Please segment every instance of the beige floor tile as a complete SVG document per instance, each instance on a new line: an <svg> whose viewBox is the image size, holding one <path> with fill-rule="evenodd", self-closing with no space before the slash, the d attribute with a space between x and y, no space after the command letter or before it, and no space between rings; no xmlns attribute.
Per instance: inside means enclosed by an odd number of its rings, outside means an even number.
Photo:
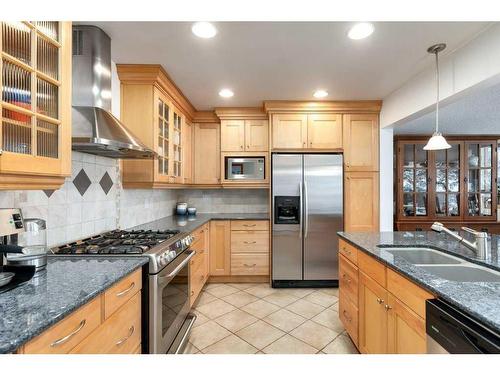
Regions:
<svg viewBox="0 0 500 375"><path fill-rule="evenodd" d="M209 321L210 319L200 312L196 310L192 310L192 314L193 312L196 316L196 319L194 323L193 328L203 324Z"/></svg>
<svg viewBox="0 0 500 375"><path fill-rule="evenodd" d="M238 336L258 349L262 349L270 344L285 334L284 332L262 321L257 321L257 322L237 332Z"/></svg>
<svg viewBox="0 0 500 375"><path fill-rule="evenodd" d="M200 352L198 348L197 348L190 342L189 341L185 348L183 352L183 354L196 354Z"/></svg>
<svg viewBox="0 0 500 375"><path fill-rule="evenodd" d="M199 307L198 306L196 310L200 312L210 319L214 319L218 317L236 309L233 305L231 305L224 301L220 300L216 300L205 305Z"/></svg>
<svg viewBox="0 0 500 375"><path fill-rule="evenodd" d="M314 354L319 351L315 348L289 335L285 335L263 349L262 351L267 354Z"/></svg>
<svg viewBox="0 0 500 375"><path fill-rule="evenodd" d="M285 332L289 332L305 322L306 319L301 316L294 313L285 309L281 309L269 315L262 320L276 327Z"/></svg>
<svg viewBox="0 0 500 375"><path fill-rule="evenodd" d="M223 285L223 286L210 290L209 289L209 293L218 298L221 298L237 292L240 290L233 287L227 285Z"/></svg>
<svg viewBox="0 0 500 375"><path fill-rule="evenodd" d="M329 309L331 309L337 311L338 311L339 307L338 302L329 307Z"/></svg>
<svg viewBox="0 0 500 375"><path fill-rule="evenodd" d="M248 304L254 302L258 300L258 298L244 291L241 291L237 292L221 298L223 300L239 308Z"/></svg>
<svg viewBox="0 0 500 375"><path fill-rule="evenodd" d="M202 306L213 301L217 299L218 298L214 296L208 292L202 292L197 299L195 305L196 307L201 306Z"/></svg>
<svg viewBox="0 0 500 375"><path fill-rule="evenodd" d="M339 297L338 296L339 292L339 288L322 288L318 290L324 293L331 295Z"/></svg>
<svg viewBox="0 0 500 375"><path fill-rule="evenodd" d="M241 310L249 313L261 319L270 314L280 309L280 307L270 303L263 300L258 300L247 305L242 307Z"/></svg>
<svg viewBox="0 0 500 375"><path fill-rule="evenodd" d="M227 330L216 323L211 321L210 321L192 329L189 341L198 349L202 350L208 346L213 344L230 335L231 333Z"/></svg>
<svg viewBox="0 0 500 375"><path fill-rule="evenodd" d="M208 354L254 354L259 350L235 335L231 335L214 344L209 346L203 350L203 353Z"/></svg>
<svg viewBox="0 0 500 375"><path fill-rule="evenodd" d="M274 293L276 289L271 288L268 284L260 284L258 285L253 287L245 290L246 292L251 294L259 298L263 298Z"/></svg>
<svg viewBox="0 0 500 375"><path fill-rule="evenodd" d="M310 294L317 290L316 289L310 288L282 288L284 289L279 289L287 293L297 297L300 298L302 298Z"/></svg>
<svg viewBox="0 0 500 375"><path fill-rule="evenodd" d="M322 351L327 354L359 354L359 353L349 337L344 334L340 335L333 341L325 347Z"/></svg>
<svg viewBox="0 0 500 375"><path fill-rule="evenodd" d="M222 283L208 283L204 285L203 290L207 290L207 291L223 286L227 284Z"/></svg>
<svg viewBox="0 0 500 375"><path fill-rule="evenodd" d="M311 320L324 326L330 329L339 334L344 331L344 327L339 318L338 312L332 309L326 309L311 319Z"/></svg>
<svg viewBox="0 0 500 375"><path fill-rule="evenodd" d="M284 307L298 300L299 298L292 295L278 292L262 298L266 301L277 305L281 307Z"/></svg>
<svg viewBox="0 0 500 375"><path fill-rule="evenodd" d="M324 307L308 301L301 299L287 306L286 309L291 311L308 319L310 319L324 310Z"/></svg>
<svg viewBox="0 0 500 375"><path fill-rule="evenodd" d="M245 327L257 321L258 319L252 315L249 314L241 310L237 309L219 317L215 320L218 324L231 331L231 332L235 332L240 330Z"/></svg>
<svg viewBox="0 0 500 375"><path fill-rule="evenodd" d="M290 332L290 336L291 335L312 346L319 350L323 348L333 340L339 334L319 324L312 321L306 321L305 323Z"/></svg>
<svg viewBox="0 0 500 375"><path fill-rule="evenodd" d="M326 294L321 291L316 291L304 297L304 300L315 303L322 306L326 308L331 306L339 300L336 296Z"/></svg>

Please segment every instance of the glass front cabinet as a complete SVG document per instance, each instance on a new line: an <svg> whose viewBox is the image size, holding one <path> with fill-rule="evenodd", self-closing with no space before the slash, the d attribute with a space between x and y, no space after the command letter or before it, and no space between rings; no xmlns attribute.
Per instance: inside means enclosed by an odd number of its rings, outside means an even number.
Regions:
<svg viewBox="0 0 500 375"><path fill-rule="evenodd" d="M2 95L0 103L0 178L0 188L22 188L26 189L57 188L64 182L64 176L71 174L71 123L71 22L33 21L21 22L0 22L1 56L0 65L1 75L0 84Z"/></svg>
<svg viewBox="0 0 500 375"><path fill-rule="evenodd" d="M497 216L497 140L470 140L450 138L448 141L452 147L446 150L432 151L425 151L423 148L428 139L398 139L396 143L395 183L396 213L396 228L400 230L409 230L413 227L417 229L428 230L433 221L439 221L458 224L463 223L497 222ZM488 226L479 229L488 230Z"/></svg>

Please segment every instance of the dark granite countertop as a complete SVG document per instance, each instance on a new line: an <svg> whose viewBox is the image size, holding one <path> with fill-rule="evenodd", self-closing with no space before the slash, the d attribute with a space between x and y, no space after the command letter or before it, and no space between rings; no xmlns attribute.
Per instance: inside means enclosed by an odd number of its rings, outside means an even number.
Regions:
<svg viewBox="0 0 500 375"><path fill-rule="evenodd" d="M98 257L58 257L49 257L46 272L24 284L9 291L0 294L0 353L10 353L60 320L124 277L148 262L146 257Z"/></svg>
<svg viewBox="0 0 500 375"><path fill-rule="evenodd" d="M151 222L130 228L136 230L144 229L149 230L164 230L168 229L173 230L178 230L182 232L191 232L202 225L211 220L269 220L269 213L199 213L194 216L170 216Z"/></svg>
<svg viewBox="0 0 500 375"><path fill-rule="evenodd" d="M342 238L363 250L396 271L406 276L436 295L469 314L494 330L500 332L500 282L460 282L447 280L436 276L410 263L401 257L392 254L376 245L427 246L457 256L467 261L482 265L500 271L500 236L491 236L490 241L492 250L490 259L485 261L477 259L473 251L460 244L443 233L439 234L434 232L390 232L368 233L353 233L339 232L338 235ZM464 237L468 234L461 233Z"/></svg>

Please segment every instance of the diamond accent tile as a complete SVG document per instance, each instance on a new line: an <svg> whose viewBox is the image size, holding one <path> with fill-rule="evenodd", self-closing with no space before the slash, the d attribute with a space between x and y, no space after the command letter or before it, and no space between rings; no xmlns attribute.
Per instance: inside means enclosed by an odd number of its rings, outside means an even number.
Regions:
<svg viewBox="0 0 500 375"><path fill-rule="evenodd" d="M91 181L88 176L84 170L82 168L73 181L73 183L78 191L82 197L91 185Z"/></svg>
<svg viewBox="0 0 500 375"><path fill-rule="evenodd" d="M56 190L43 190L43 191L48 198L50 198L55 191Z"/></svg>
<svg viewBox="0 0 500 375"><path fill-rule="evenodd" d="M99 183L101 187L105 193L107 195L113 185L113 182L111 178L108 173L109 172L105 172L101 179Z"/></svg>

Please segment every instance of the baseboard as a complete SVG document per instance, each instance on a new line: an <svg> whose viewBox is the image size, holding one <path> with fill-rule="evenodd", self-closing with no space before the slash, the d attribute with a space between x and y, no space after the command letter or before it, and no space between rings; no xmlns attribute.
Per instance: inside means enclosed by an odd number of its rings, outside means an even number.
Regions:
<svg viewBox="0 0 500 375"><path fill-rule="evenodd" d="M210 276L207 283L269 283L269 275L262 276Z"/></svg>

